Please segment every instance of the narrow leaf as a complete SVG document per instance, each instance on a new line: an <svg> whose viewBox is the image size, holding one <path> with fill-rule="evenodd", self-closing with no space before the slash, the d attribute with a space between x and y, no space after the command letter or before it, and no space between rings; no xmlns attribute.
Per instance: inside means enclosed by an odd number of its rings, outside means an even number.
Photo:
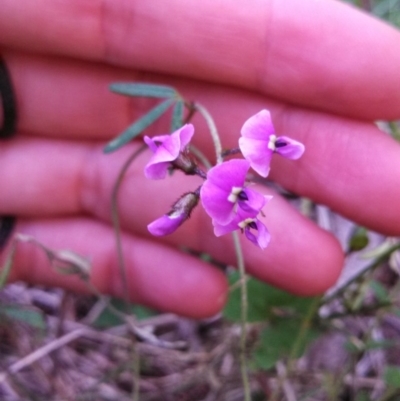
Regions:
<svg viewBox="0 0 400 401"><path fill-rule="evenodd" d="M166 112L167 110L175 101L174 99L168 99L155 107L146 114L136 121L130 126L120 135L107 144L103 151L106 153L110 153L118 149L136 137L140 134L148 127Z"/></svg>
<svg viewBox="0 0 400 401"><path fill-rule="evenodd" d="M110 90L116 93L128 96L139 97L164 98L170 98L176 95L177 93L175 89L168 86L148 84L138 83L114 83L110 85Z"/></svg>
<svg viewBox="0 0 400 401"><path fill-rule="evenodd" d="M171 132L173 132L182 127L183 123L183 118L184 102L180 100L175 103L173 110L171 124Z"/></svg>
<svg viewBox="0 0 400 401"><path fill-rule="evenodd" d="M6 283L12 267L15 251L15 244L14 244L8 255L4 264L5 265L0 268L0 290L4 287Z"/></svg>
<svg viewBox="0 0 400 401"><path fill-rule="evenodd" d="M0 316L3 315L10 319L19 321L27 324L32 327L44 330L45 328L45 322L42 313L36 310L17 305L2 305L0 308Z"/></svg>

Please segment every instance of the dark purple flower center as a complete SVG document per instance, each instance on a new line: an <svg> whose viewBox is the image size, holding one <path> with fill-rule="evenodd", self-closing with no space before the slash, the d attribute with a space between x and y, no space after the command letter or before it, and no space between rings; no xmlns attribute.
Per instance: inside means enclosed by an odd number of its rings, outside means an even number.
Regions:
<svg viewBox="0 0 400 401"><path fill-rule="evenodd" d="M287 142L283 141L285 140L279 139L277 141L276 139L275 146L276 148L280 148L286 146L287 144Z"/></svg>
<svg viewBox="0 0 400 401"><path fill-rule="evenodd" d="M247 226L248 228L255 229L257 230L257 228L258 230L257 225L255 221L252 221L248 223Z"/></svg>
<svg viewBox="0 0 400 401"><path fill-rule="evenodd" d="M241 190L243 191L239 191L241 192L237 195L239 200L242 201L247 201L249 199L248 196L245 191Z"/></svg>

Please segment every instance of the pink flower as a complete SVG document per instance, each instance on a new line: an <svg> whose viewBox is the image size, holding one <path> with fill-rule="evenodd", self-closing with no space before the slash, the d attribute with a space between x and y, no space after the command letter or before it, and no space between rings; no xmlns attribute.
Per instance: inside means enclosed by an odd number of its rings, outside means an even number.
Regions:
<svg viewBox="0 0 400 401"><path fill-rule="evenodd" d="M213 221L214 230L214 234L218 237L234 231L239 229L245 234L246 238L262 249L265 249L268 245L270 241L270 233L262 222L256 217L244 211L239 210L235 217L231 222L226 225L222 225L214 220ZM268 196L266 200L269 201L273 196Z"/></svg>
<svg viewBox="0 0 400 401"><path fill-rule="evenodd" d="M172 233L186 220L186 216L182 214L177 213L169 215L167 214L159 218L154 221L147 226L148 230L152 235L157 236L163 236L168 235Z"/></svg>
<svg viewBox="0 0 400 401"><path fill-rule="evenodd" d="M273 153L278 153L287 158L295 160L301 157L304 152L305 148L303 144L286 136L276 136L269 111L263 110L251 117L245 122L241 130L241 137L239 140L239 147L245 159L249 161L252 168L263 177L267 177L269 173L271 160Z"/></svg>
<svg viewBox="0 0 400 401"><path fill-rule="evenodd" d="M146 178L153 179L161 179L165 178L169 167L171 167L173 162L175 162L186 149L194 133L194 128L192 124L187 124L182 127L170 135L165 135L155 136L151 138L147 136L143 137L145 142L154 153L144 170Z"/></svg>
<svg viewBox="0 0 400 401"><path fill-rule="evenodd" d="M194 192L190 192L183 195L172 207L171 211L167 214L157 219L148 225L147 227L150 233L155 236L164 236L172 233L185 221L189 218L192 210L197 206L199 198L198 191Z"/></svg>
<svg viewBox="0 0 400 401"><path fill-rule="evenodd" d="M250 189L245 186L245 179L250 166L248 161L241 159L234 159L215 166L207 172L207 178L200 190L200 196L202 204L205 210L210 217L221 225L225 225L232 221L239 209L245 211L250 215L255 217L266 203L265 197L256 191Z"/></svg>

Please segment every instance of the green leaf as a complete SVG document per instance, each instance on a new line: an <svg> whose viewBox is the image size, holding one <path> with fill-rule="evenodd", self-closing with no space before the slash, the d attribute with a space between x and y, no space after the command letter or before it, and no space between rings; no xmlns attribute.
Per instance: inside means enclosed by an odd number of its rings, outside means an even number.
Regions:
<svg viewBox="0 0 400 401"><path fill-rule="evenodd" d="M387 366L384 373L384 380L386 384L390 387L398 389L400 389L400 368L396 366Z"/></svg>
<svg viewBox="0 0 400 401"><path fill-rule="evenodd" d="M359 251L365 248L368 244L369 243L368 232L364 227L357 227L354 231L350 239L349 244L349 252Z"/></svg>
<svg viewBox="0 0 400 401"><path fill-rule="evenodd" d="M273 368L277 361L290 355L294 344L297 340L302 322L298 319L285 319L281 318L276 320L265 328L261 335L260 344L253 354L252 363L255 368L268 369ZM297 350L297 354L292 356L296 358L300 357L304 352L306 348L320 333L315 329L311 328L302 337L302 341Z"/></svg>
<svg viewBox="0 0 400 401"><path fill-rule="evenodd" d="M6 318L13 320L17 320L27 324L32 327L39 329L44 330L46 326L42 313L36 310L22 306L18 305L0 305L0 321L2 320L1 317Z"/></svg>
<svg viewBox="0 0 400 401"><path fill-rule="evenodd" d="M267 321L267 326L262 332L259 346L253 354L252 363L255 368L270 369L279 359L289 356L296 358L300 356L308 344L320 334L321 329L313 324L313 312L316 307L316 302L320 298L310 297L299 297L273 287L253 278L249 278L247 282L248 290L248 322L254 322ZM231 293L224 311L224 317L234 321L240 321L241 303L240 288L236 288ZM239 277L237 271L229 276L230 285L236 283Z"/></svg>
<svg viewBox="0 0 400 401"><path fill-rule="evenodd" d="M265 321L265 320L278 315L285 315L289 317L296 316L300 316L306 313L315 299L314 297L299 297L266 284L251 277L247 282L248 296L248 322L254 322ZM238 286L230 295L224 310L224 316L233 321L240 321L241 300L240 289ZM239 276L236 271L229 276L229 280L231 285L238 281Z"/></svg>
<svg viewBox="0 0 400 401"><path fill-rule="evenodd" d="M182 127L183 123L183 118L184 102L180 100L175 103L173 110L171 125L171 132L173 132Z"/></svg>
<svg viewBox="0 0 400 401"><path fill-rule="evenodd" d="M126 313L133 314L139 320L147 318L155 315L157 313L155 311L149 308L139 305L134 304L130 304L127 310L126 302L120 299L114 298L110 302L113 307L121 312ZM93 324L95 327L104 328L112 327L120 324L124 323L121 318L117 316L108 309L106 308L96 319Z"/></svg>
<svg viewBox="0 0 400 401"><path fill-rule="evenodd" d="M176 90L172 87L162 85L158 85L139 83L122 83L114 83L110 85L110 90L116 93L128 96L137 97L165 98L170 98L176 96L177 94Z"/></svg>
<svg viewBox="0 0 400 401"><path fill-rule="evenodd" d="M168 99L155 107L146 114L136 121L130 126L121 134L116 138L109 142L104 149L104 153L110 153L115 151L129 142L140 134L148 127L164 114L167 110L175 101L174 99Z"/></svg>
<svg viewBox="0 0 400 401"><path fill-rule="evenodd" d="M368 392L364 390L360 390L356 395L355 401L371 401L371 397L370 399Z"/></svg>
<svg viewBox="0 0 400 401"><path fill-rule="evenodd" d="M386 303L390 301L390 299L388 291L381 283L375 280L370 280L372 281L368 284L374 293L375 296L377 300L381 303Z"/></svg>

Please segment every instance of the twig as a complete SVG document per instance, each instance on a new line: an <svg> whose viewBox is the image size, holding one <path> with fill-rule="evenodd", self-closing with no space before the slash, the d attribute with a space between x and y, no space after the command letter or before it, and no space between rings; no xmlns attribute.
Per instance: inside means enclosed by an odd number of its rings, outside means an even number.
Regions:
<svg viewBox="0 0 400 401"><path fill-rule="evenodd" d="M132 315L128 315L122 312L117 309L110 303L104 305L110 312L119 318L126 323L130 330L136 337L149 344L163 348L174 349L179 349L186 348L187 344L183 341L169 342L170 341L161 340L154 335L150 332L142 328L138 327ZM104 297L88 280L86 283L93 293L99 297Z"/></svg>
<svg viewBox="0 0 400 401"><path fill-rule="evenodd" d="M0 383L3 383L9 375L14 374L37 361L50 353L75 340L82 336L86 333L86 328L80 328L58 338L29 354L16 362L9 367L6 372L0 373Z"/></svg>
<svg viewBox="0 0 400 401"><path fill-rule="evenodd" d="M284 365L281 361L276 362L276 367L277 371L280 381L282 384L283 391L285 395L285 399L288 401L296 401L296 396L292 386L289 381L288 378L288 373L285 366Z"/></svg>
<svg viewBox="0 0 400 401"><path fill-rule="evenodd" d="M330 302L345 291L349 286L363 275L368 271L373 269L380 265L384 261L394 252L400 249L400 243L397 243L389 248L380 255L370 264L366 266L341 286L331 293L328 293L322 300L322 304L326 304Z"/></svg>

